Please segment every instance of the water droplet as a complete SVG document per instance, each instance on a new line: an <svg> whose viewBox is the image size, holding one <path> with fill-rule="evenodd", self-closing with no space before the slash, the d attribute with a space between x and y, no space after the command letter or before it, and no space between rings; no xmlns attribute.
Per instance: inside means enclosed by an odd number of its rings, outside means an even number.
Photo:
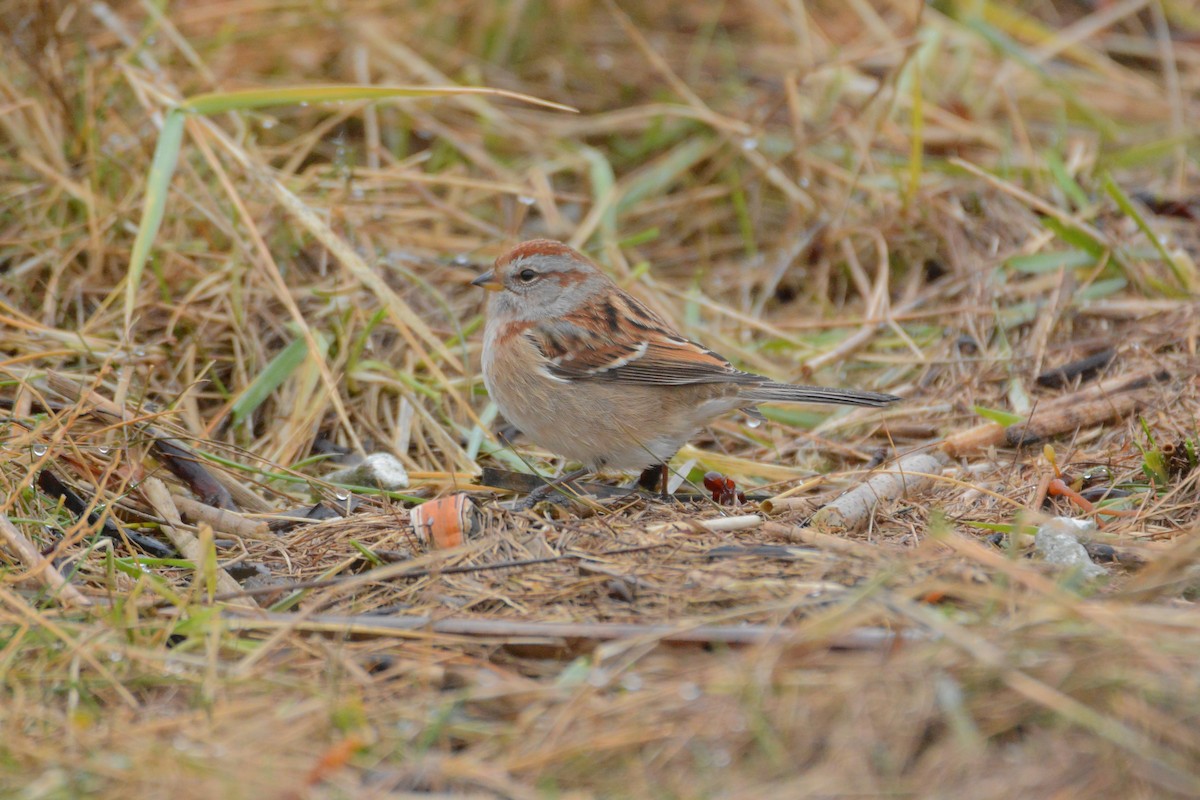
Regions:
<svg viewBox="0 0 1200 800"><path fill-rule="evenodd" d="M138 358L143 358L147 355L147 351L143 347L138 347L133 351L133 355Z"/></svg>
<svg viewBox="0 0 1200 800"><path fill-rule="evenodd" d="M101 445L97 447L97 452L101 455L107 455L110 451L110 447L106 445Z"/></svg>
<svg viewBox="0 0 1200 800"><path fill-rule="evenodd" d="M305 107L305 108L309 106L309 102L307 101L301 101L299 104L300 107Z"/></svg>
<svg viewBox="0 0 1200 800"><path fill-rule="evenodd" d="M643 687L643 681L641 676L636 673L629 673L622 677L621 684L622 688L631 692L640 691Z"/></svg>
<svg viewBox="0 0 1200 800"><path fill-rule="evenodd" d="M108 660L113 663L117 663L124 660L123 654L119 651L115 650L111 650L108 654Z"/></svg>
<svg viewBox="0 0 1200 800"><path fill-rule="evenodd" d="M808 188L810 184L809 179L805 177L800 179L799 184L801 188Z"/></svg>
<svg viewBox="0 0 1200 800"><path fill-rule="evenodd" d="M458 254L453 259L453 264L460 266L464 266L470 263L468 257L464 254Z"/></svg>
<svg viewBox="0 0 1200 800"><path fill-rule="evenodd" d="M262 120L261 125L262 128L268 130L273 129L279 123L273 118L268 117Z"/></svg>
<svg viewBox="0 0 1200 800"><path fill-rule="evenodd" d="M335 498L339 501L349 501L351 494L348 490L341 489L337 489L334 494Z"/></svg>
<svg viewBox="0 0 1200 800"><path fill-rule="evenodd" d="M604 688L609 682L610 678L609 671L601 667L595 667L589 673L587 679L588 684L596 688Z"/></svg>
<svg viewBox="0 0 1200 800"><path fill-rule="evenodd" d="M597 68L603 71L609 71L615 66L615 62L613 56L606 52L601 52L596 56L595 60Z"/></svg>
<svg viewBox="0 0 1200 800"><path fill-rule="evenodd" d="M692 682L685 682L679 686L677 691L680 698L686 702L691 702L697 700L702 696L702 692L699 686Z"/></svg>
<svg viewBox="0 0 1200 800"><path fill-rule="evenodd" d="M742 141L741 145L743 150L748 151L756 150L758 147L758 140L752 137L748 137Z"/></svg>
<svg viewBox="0 0 1200 800"><path fill-rule="evenodd" d="M747 426L751 428L758 428L762 425L763 421L762 419L754 417L748 417L746 421Z"/></svg>
<svg viewBox="0 0 1200 800"><path fill-rule="evenodd" d="M535 198L530 196L524 195L520 195L517 199L520 204L527 206L532 206L536 202Z"/></svg>
<svg viewBox="0 0 1200 800"><path fill-rule="evenodd" d="M48 451L47 446L42 444L37 444L32 446L32 452L35 457L41 457L45 455Z"/></svg>

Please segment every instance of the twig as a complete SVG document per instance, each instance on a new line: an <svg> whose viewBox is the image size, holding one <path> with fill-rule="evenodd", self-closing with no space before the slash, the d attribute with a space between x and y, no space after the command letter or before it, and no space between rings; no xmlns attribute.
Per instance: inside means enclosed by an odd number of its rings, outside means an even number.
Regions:
<svg viewBox="0 0 1200 800"><path fill-rule="evenodd" d="M827 639L808 639L794 632L771 625L743 625L729 626L701 625L690 627L666 624L533 622L503 619L446 618L436 619L430 616L314 615L299 620L295 614L269 612L247 616L230 609L225 618L232 629L259 630L287 626L292 629L364 636L403 636L407 633L422 635L434 634L495 639L517 639L566 640L592 643L637 638L654 639L665 643L744 646L778 643L792 645L825 642L832 649L870 650L890 649L903 642L926 640L928 636L918 629L894 631L876 628L857 628Z"/></svg>
<svg viewBox="0 0 1200 800"><path fill-rule="evenodd" d="M877 557L879 552L871 546L852 540L841 538L807 527L768 522L763 527L764 533L779 536L789 541L800 543L826 550L849 555Z"/></svg>
<svg viewBox="0 0 1200 800"><path fill-rule="evenodd" d="M180 513L194 523L201 521L208 524L216 531L233 535L246 539L272 540L278 538L271 533L267 521L250 519L239 513L212 506L177 493L172 493L171 497Z"/></svg>
<svg viewBox="0 0 1200 800"><path fill-rule="evenodd" d="M989 447L1007 443L1011 445L1031 444L1043 438L1101 422L1116 416L1123 416L1133 410L1139 401L1128 393L1154 383L1167 380L1170 373L1157 367L1112 377L1077 392L1042 404L1037 411L1037 419L1007 427L995 422L989 422L947 437L939 448L951 457L956 458L969 455Z"/></svg>
<svg viewBox="0 0 1200 800"><path fill-rule="evenodd" d="M810 525L824 531L846 532L856 530L866 525L874 509L881 500L895 499L924 488L932 482L931 474L938 474L948 459L942 452L912 454L898 461L891 469L874 474L864 483L847 492L816 512L810 520Z"/></svg>
<svg viewBox="0 0 1200 800"><path fill-rule="evenodd" d="M76 587L69 583L47 558L42 556L32 542L15 527L6 515L0 515L0 538L8 548L29 570L28 577L38 580L53 592L58 593L61 598L69 603L80 606L88 606L92 603Z"/></svg>
<svg viewBox="0 0 1200 800"><path fill-rule="evenodd" d="M1050 388L1060 388L1068 385L1077 378L1087 380L1096 375L1113 361L1116 355L1116 348L1107 348L1086 357L1043 372L1036 377L1036 384Z"/></svg>
<svg viewBox="0 0 1200 800"><path fill-rule="evenodd" d="M688 531L699 528L712 532L728 532L755 529L762 526L764 521L762 517L756 514L748 514L739 516L721 517L705 520L684 520L656 525L647 528L648 533L660 533L672 530Z"/></svg>
<svg viewBox="0 0 1200 800"><path fill-rule="evenodd" d="M312 580L247 589L240 588L236 591L219 594L213 597L213 602L220 602L243 597L249 597L261 595L366 583L375 583L388 580L407 580L423 578L433 575L462 574L523 567L569 560L575 560L648 551L673 545L662 543L620 549L593 554L577 554L571 553L545 557L508 561L489 564L426 568L407 568L405 563L393 564L345 577Z"/></svg>
<svg viewBox="0 0 1200 800"><path fill-rule="evenodd" d="M153 538L139 533L127 527L123 528L117 523L112 515L101 515L93 511L89 511L90 505L81 498L48 467L39 471L37 480L39 489L48 497L55 500L61 500L66 509L77 515L86 515L87 525L99 527L98 535L120 543L126 539L151 555L157 557L172 557L176 555L175 550Z"/></svg>
<svg viewBox="0 0 1200 800"><path fill-rule="evenodd" d="M184 528L179 513L165 484L159 478L149 477L140 483L140 488L147 501L155 511L165 522L162 526L164 533L184 557L199 565L203 563L205 555L197 538ZM242 587L224 570L218 567L216 571L217 588L222 594L238 592ZM257 606L253 598L247 597L248 602Z"/></svg>
<svg viewBox="0 0 1200 800"><path fill-rule="evenodd" d="M1005 428L1002 424L994 422L989 422L957 433L947 437L940 446L942 451L952 458L963 457L1000 444L1004 441Z"/></svg>
<svg viewBox="0 0 1200 800"><path fill-rule="evenodd" d="M1109 420L1120 419L1146 403L1147 398L1131 390L1111 397L1075 403L1068 406L1059 405L1048 411L1042 410L1026 422L1018 423L1005 429L1005 441L1011 446L1025 446L1039 442L1055 435L1093 426Z"/></svg>

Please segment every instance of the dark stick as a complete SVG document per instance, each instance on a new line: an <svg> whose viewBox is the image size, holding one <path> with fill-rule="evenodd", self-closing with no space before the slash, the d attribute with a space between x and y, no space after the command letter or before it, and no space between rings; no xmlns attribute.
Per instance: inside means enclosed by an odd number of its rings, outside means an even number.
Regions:
<svg viewBox="0 0 1200 800"><path fill-rule="evenodd" d="M555 556L509 561L490 564L437 568L424 568L405 571L394 569L402 565L390 565L376 570L384 574L372 577L372 572L360 573L348 577L321 579L262 587L235 592L229 592L215 595L212 600L218 602L239 598L282 592L326 588L352 582L366 583L390 580L410 580L438 574L460 574L522 567L568 560L589 559L591 554L564 554ZM669 546L666 542L603 552L597 555L616 555L647 551Z"/></svg>
<svg viewBox="0 0 1200 800"><path fill-rule="evenodd" d="M127 529L122 530L110 516L103 519L93 511L87 515L87 524L99 527L98 536L121 542L125 537L150 555L158 557L171 557L176 555L175 549L151 538ZM38 486L45 495L55 500L61 499L66 509L76 515L81 515L88 511L88 504L50 470L44 469L38 473Z"/></svg>
<svg viewBox="0 0 1200 800"><path fill-rule="evenodd" d="M1089 380L1094 377L1112 362L1116 355L1116 348L1107 348L1094 354L1043 372L1037 376L1036 381L1038 385L1051 388L1059 388L1069 385L1077 377L1084 381Z"/></svg>

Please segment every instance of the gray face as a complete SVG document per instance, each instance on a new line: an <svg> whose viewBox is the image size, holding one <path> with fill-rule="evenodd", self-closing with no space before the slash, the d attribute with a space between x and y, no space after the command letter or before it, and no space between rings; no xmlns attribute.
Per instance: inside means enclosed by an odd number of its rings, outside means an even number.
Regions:
<svg viewBox="0 0 1200 800"><path fill-rule="evenodd" d="M490 296L490 302L493 312L501 312L510 318L525 321L534 321L563 315L575 309L582 301L605 285L607 278L587 264L559 254L531 254L513 260L499 269L496 276L505 289Z"/></svg>

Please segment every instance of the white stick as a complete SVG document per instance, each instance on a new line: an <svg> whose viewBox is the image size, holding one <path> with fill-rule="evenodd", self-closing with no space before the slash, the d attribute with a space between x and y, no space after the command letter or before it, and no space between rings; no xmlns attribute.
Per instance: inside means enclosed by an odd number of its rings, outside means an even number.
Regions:
<svg viewBox="0 0 1200 800"><path fill-rule="evenodd" d="M37 579L53 591L58 593L62 599L76 605L87 606L91 604L89 599L82 594L77 588L68 582L49 560L42 556L30 540L4 515L0 515L0 538L17 557L31 572L29 577Z"/></svg>
<svg viewBox="0 0 1200 800"><path fill-rule="evenodd" d="M871 476L867 481L842 495L816 512L809 521L810 526L829 532L849 532L865 526L878 503L882 500L898 498L919 491L932 483L932 475L940 474L947 457L940 452L909 455L890 467Z"/></svg>
<svg viewBox="0 0 1200 800"><path fill-rule="evenodd" d="M169 491L162 481L154 477L148 477L140 483L142 494L154 510L166 522L162 526L163 532L182 555L198 566L203 563L205 554L196 536L186 529ZM224 569L218 567L216 574L217 591L223 594L239 593L243 588ZM250 596L238 601L257 606L257 602Z"/></svg>
<svg viewBox="0 0 1200 800"><path fill-rule="evenodd" d="M655 533L675 529L685 532L698 526L712 532L727 532L754 529L760 527L765 519L755 513L728 517L721 517L705 520L687 520L656 525L649 528L648 532Z"/></svg>

